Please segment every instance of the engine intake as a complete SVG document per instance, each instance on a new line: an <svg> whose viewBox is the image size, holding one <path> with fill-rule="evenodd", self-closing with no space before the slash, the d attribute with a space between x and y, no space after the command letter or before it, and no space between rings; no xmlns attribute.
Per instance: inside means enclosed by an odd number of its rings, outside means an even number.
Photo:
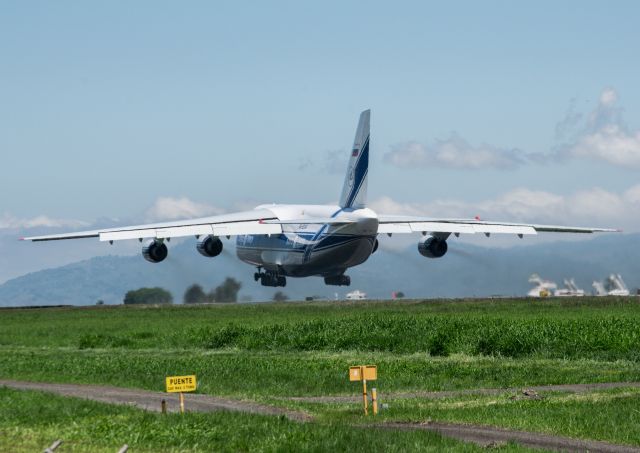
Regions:
<svg viewBox="0 0 640 453"><path fill-rule="evenodd" d="M142 252L143 257L148 261L152 263L158 263L164 260L168 255L168 250L166 244L162 241L155 239L150 239L143 245Z"/></svg>
<svg viewBox="0 0 640 453"><path fill-rule="evenodd" d="M448 249L448 246L446 240L437 238L432 236L427 236L422 238L418 244L418 250L421 255L430 258L439 258L445 255Z"/></svg>
<svg viewBox="0 0 640 453"><path fill-rule="evenodd" d="M206 257L216 257L222 252L223 248L223 244L221 240L217 237L212 235L207 236L199 239L197 243L197 249L200 254Z"/></svg>

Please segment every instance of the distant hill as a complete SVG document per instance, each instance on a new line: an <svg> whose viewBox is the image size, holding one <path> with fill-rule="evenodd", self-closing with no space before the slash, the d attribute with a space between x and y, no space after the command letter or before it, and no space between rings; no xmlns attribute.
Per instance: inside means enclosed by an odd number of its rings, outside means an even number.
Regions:
<svg viewBox="0 0 640 453"><path fill-rule="evenodd" d="M524 295L530 287L527 277L535 272L560 284L565 277L574 277L578 285L590 293L592 280L602 280L611 272L621 273L630 289L640 287L640 234L598 236L588 241L546 243L506 248L487 248L451 240L449 253L442 259L433 260L424 258L418 254L415 246L396 252L382 248L364 264L349 271L352 281L352 287L326 287L321 278L289 279L283 291L292 299L303 299L306 295L334 298L336 293L342 296L351 289L361 289L374 298L388 298L393 291L402 290L407 297L451 297L509 295ZM241 298L257 301L271 300L277 288L264 288L253 280L253 269L235 258L235 251L228 241L222 256L212 259L205 258L196 253L194 240L172 245L169 257L164 263L150 264L140 256L102 256L28 274L0 284L0 306L73 304L90 305L100 299L109 304L122 303L125 291L145 286L161 286L172 292L176 302L181 302L184 290L195 281L207 289L218 286L228 275L242 281Z"/></svg>

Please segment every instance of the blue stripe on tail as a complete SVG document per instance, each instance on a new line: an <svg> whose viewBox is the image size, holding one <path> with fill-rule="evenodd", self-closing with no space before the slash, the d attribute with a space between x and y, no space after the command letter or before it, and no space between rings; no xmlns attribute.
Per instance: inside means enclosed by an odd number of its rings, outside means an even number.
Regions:
<svg viewBox="0 0 640 453"><path fill-rule="evenodd" d="M368 172L369 150L369 136L367 136L366 140L353 170L353 185L346 201L344 208L351 208L364 182Z"/></svg>

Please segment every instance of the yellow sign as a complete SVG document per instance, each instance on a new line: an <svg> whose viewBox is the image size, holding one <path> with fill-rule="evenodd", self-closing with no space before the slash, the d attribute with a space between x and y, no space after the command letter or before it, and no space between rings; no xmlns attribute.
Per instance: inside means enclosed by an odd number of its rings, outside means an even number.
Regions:
<svg viewBox="0 0 640 453"><path fill-rule="evenodd" d="M350 381L359 381L366 380L368 381L377 380L377 366L373 365L368 366L354 366L350 367L349 372L349 377Z"/></svg>
<svg viewBox="0 0 640 453"><path fill-rule="evenodd" d="M189 375L187 376L176 376L166 377L166 392L190 392L195 391L197 386L196 379L196 375Z"/></svg>

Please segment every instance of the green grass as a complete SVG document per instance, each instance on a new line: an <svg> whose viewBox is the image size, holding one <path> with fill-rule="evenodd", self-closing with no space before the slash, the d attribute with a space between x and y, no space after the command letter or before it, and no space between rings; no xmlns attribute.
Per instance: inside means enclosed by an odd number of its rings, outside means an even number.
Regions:
<svg viewBox="0 0 640 453"><path fill-rule="evenodd" d="M378 364L379 380L375 383L382 395L410 391L521 387L550 384L640 381L640 304L636 298L574 298L542 300L492 300L247 304L183 307L117 307L23 310L0 310L0 378L61 382L91 383L162 390L165 375L196 373L200 392L253 399L296 408L303 404L280 399L289 396L356 395L360 387L346 379L349 365ZM391 400L392 407L381 419L422 421L428 418L493 424L640 445L635 406L637 395L600 398L590 400L567 400L554 396L541 401L510 401L472 396L441 402L422 400ZM322 420L313 433L301 432L314 445L330 448L321 437L331 433L336 419L348 423L362 422L356 405L302 405ZM243 422L258 429L264 422L249 417ZM135 426L147 423L146 414L133 416ZM191 440L179 448L192 449L200 440ZM612 420L624 428L609 429ZM349 439L358 431L345 430ZM195 427L200 415L191 415ZM28 425L17 428L23 435Z"/></svg>
<svg viewBox="0 0 640 453"><path fill-rule="evenodd" d="M379 371L378 387L388 393L417 390L444 390L487 387L492 388L506 388L533 385L640 380L640 364L629 361L612 362L588 360L536 359L514 359L458 355L447 357L430 357L425 354L364 353L353 351L336 353L308 352L194 351L131 350L113 349L87 350L48 348L6 348L0 348L0 377L28 380L58 382L95 383L162 391L164 387L164 376L195 373L199 378L199 392L220 395L255 398L268 398L272 396L349 395L357 392L357 385L347 380L349 366L359 364L377 364Z"/></svg>
<svg viewBox="0 0 640 453"><path fill-rule="evenodd" d="M541 392L543 399L513 398L520 395L506 393L494 396L466 396L439 400L407 399L389 401L390 408L380 419L415 421L419 422L428 419L464 423L474 423L499 426L519 430L551 433L576 438L599 440L636 446L640 445L640 431L638 427L640 423L640 388L619 388L582 393ZM348 405L340 409L347 416L352 410ZM331 413L325 413L327 419L336 419Z"/></svg>
<svg viewBox="0 0 640 453"><path fill-rule="evenodd" d="M532 355L614 359L634 359L640 342L637 328L640 324L640 306L634 298L585 298L561 300L430 301L338 303L234 304L203 307L110 307L86 309L3 310L0 314L0 345L11 345L84 348L117 347L131 349L150 348L193 348L212 349L231 347L253 350L288 350L292 351L331 350L391 351L396 353L427 352L435 356L456 353L514 356Z"/></svg>
<svg viewBox="0 0 640 453"><path fill-rule="evenodd" d="M150 413L128 407L116 406L72 398L64 398L39 392L15 391L0 387L0 451L23 452L41 451L55 440L62 439L61 452L114 452L126 443L136 452L253 451L257 452L284 451L344 451L367 452L451 451L468 452L484 451L479 447L450 440L430 432L401 431L356 427L340 424L299 424L283 418L225 412L202 414L163 414ZM528 451L509 444L500 451Z"/></svg>

